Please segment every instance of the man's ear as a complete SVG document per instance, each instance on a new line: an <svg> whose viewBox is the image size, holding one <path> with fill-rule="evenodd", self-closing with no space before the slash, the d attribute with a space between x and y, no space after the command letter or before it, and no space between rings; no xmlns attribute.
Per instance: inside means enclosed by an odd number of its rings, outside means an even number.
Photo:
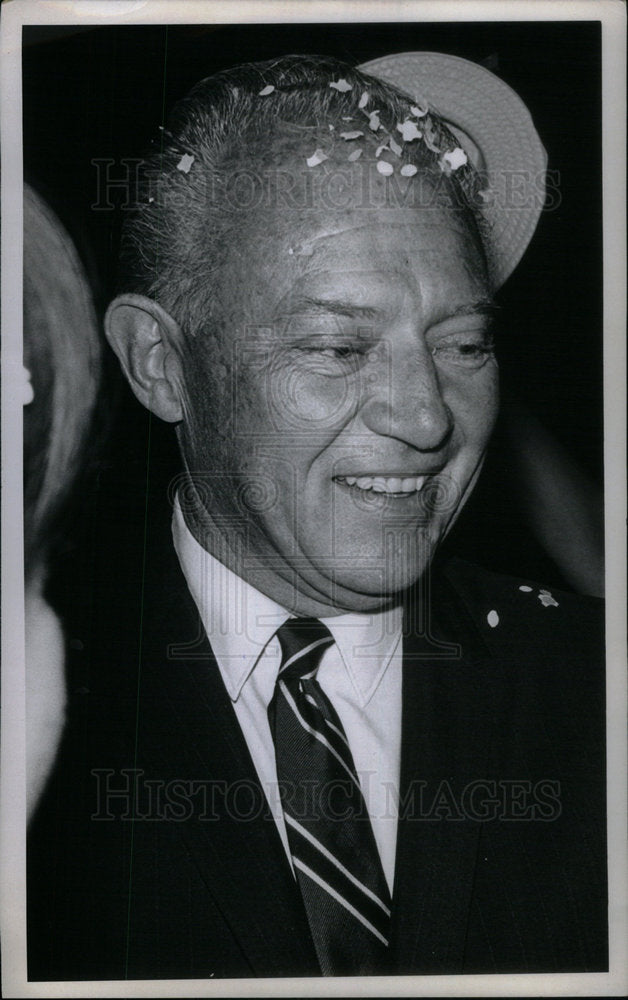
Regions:
<svg viewBox="0 0 628 1000"><path fill-rule="evenodd" d="M183 374L181 361L183 334L175 320L153 300L137 294L123 294L111 302L106 313L104 323L106 336L118 359L131 388L138 400L148 409L163 420L172 423L179 422L183 416Z"/></svg>

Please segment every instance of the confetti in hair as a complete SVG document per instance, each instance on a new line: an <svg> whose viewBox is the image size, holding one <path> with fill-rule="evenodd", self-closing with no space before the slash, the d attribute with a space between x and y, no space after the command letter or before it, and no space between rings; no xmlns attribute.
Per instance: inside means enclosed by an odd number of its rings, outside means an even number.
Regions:
<svg viewBox="0 0 628 1000"><path fill-rule="evenodd" d="M188 174L194 162L195 157L189 154L184 154L181 158L177 165L177 170Z"/></svg>
<svg viewBox="0 0 628 1000"><path fill-rule="evenodd" d="M456 147L454 150L445 152L443 155L443 159L449 166L452 170L456 170L468 162L468 158L462 147Z"/></svg>
<svg viewBox="0 0 628 1000"><path fill-rule="evenodd" d="M397 129L401 134L404 142L409 142L422 137L422 132L417 128L416 123L411 121L409 119L397 124Z"/></svg>
<svg viewBox="0 0 628 1000"><path fill-rule="evenodd" d="M342 78L337 81L330 82L329 87L338 91L342 93L347 92L353 89L353 84L348 83L346 79Z"/></svg>
<svg viewBox="0 0 628 1000"><path fill-rule="evenodd" d="M559 603L555 599L551 593L547 590L542 589L539 593L538 598L544 607L558 607Z"/></svg>
<svg viewBox="0 0 628 1000"><path fill-rule="evenodd" d="M381 176L400 175L408 179L424 169L433 174L441 161L447 166L454 199L476 230L488 256L491 252L491 236L482 208L491 195L474 166L465 163L453 172L443 155L459 147L455 137L419 95L411 99L396 88L329 56L287 56L224 70L202 80L172 109L166 128L160 128L161 143L146 156L137 181L136 210L124 220L118 290L149 295L169 311L191 337L204 327L213 308L207 290L206 273L221 266L225 234L238 224L239 201L223 197L235 164L250 156L269 155L274 168L283 148L291 149L291 139L276 145L277 135L287 133L315 136L301 154L301 163L315 168L335 153L348 167L369 153ZM396 124L404 121L416 129L417 137L404 142ZM173 196L183 183L188 189L185 202ZM206 177L216 178L211 199L207 197ZM390 153L374 158L374 149L386 143ZM181 167L184 156L195 158L188 174ZM344 135L363 130L364 134L348 140Z"/></svg>
<svg viewBox="0 0 628 1000"><path fill-rule="evenodd" d="M306 159L306 163L308 167L313 167L318 165L323 162L329 158L327 154L321 149L316 149L312 155Z"/></svg>

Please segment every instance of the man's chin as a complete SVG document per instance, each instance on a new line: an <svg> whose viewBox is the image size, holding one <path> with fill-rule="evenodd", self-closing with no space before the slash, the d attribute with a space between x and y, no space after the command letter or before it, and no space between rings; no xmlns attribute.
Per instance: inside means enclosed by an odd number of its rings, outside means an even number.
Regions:
<svg viewBox="0 0 628 1000"><path fill-rule="evenodd" d="M403 594L428 572L432 555L418 552L416 558L400 560L386 567L360 567L356 565L338 570L334 577L334 603L348 611L370 611L380 608L392 606L400 601Z"/></svg>

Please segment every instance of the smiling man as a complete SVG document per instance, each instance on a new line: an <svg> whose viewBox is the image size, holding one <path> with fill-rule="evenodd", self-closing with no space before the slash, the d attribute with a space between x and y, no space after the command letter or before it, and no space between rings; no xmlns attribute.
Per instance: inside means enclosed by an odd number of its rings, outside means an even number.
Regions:
<svg viewBox="0 0 628 1000"><path fill-rule="evenodd" d="M131 580L102 619L93 685L67 738L65 758L32 835L49 840L51 801L74 846L53 867L53 939L32 963L44 978L318 975L603 969L606 961L601 737L603 710L597 607L579 598L490 574L460 562L435 568L434 555L476 482L496 416L499 389L491 329L494 293L517 263L539 219L539 198L513 214L500 198L499 175L488 189L480 142L434 112L429 94L405 78L407 95L379 79L424 64L424 86L455 63L467 94L479 68L445 56L399 56L369 75L331 60L300 56L238 68L204 80L176 107L159 152L147 161L138 209L124 230L122 288L106 314L106 334L140 403L176 428L183 468L173 504L172 538L162 537L149 518L141 586ZM518 117L538 166L545 158L525 108ZM43 933L41 896L32 894L32 941ZM505 155L512 136L491 130ZM52 868L41 846L31 864Z"/></svg>

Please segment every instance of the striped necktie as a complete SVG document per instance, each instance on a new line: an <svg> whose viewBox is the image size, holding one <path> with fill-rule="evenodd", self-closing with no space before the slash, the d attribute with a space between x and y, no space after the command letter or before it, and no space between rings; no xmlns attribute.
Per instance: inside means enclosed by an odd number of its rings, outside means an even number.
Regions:
<svg viewBox="0 0 628 1000"><path fill-rule="evenodd" d="M275 744L278 781L292 859L319 962L324 975L380 974L385 973L390 915L390 897L369 818L342 723L315 677L323 653L334 641L328 629L317 619L292 619L276 631L282 649L282 660L273 698L269 706L269 720Z"/></svg>

